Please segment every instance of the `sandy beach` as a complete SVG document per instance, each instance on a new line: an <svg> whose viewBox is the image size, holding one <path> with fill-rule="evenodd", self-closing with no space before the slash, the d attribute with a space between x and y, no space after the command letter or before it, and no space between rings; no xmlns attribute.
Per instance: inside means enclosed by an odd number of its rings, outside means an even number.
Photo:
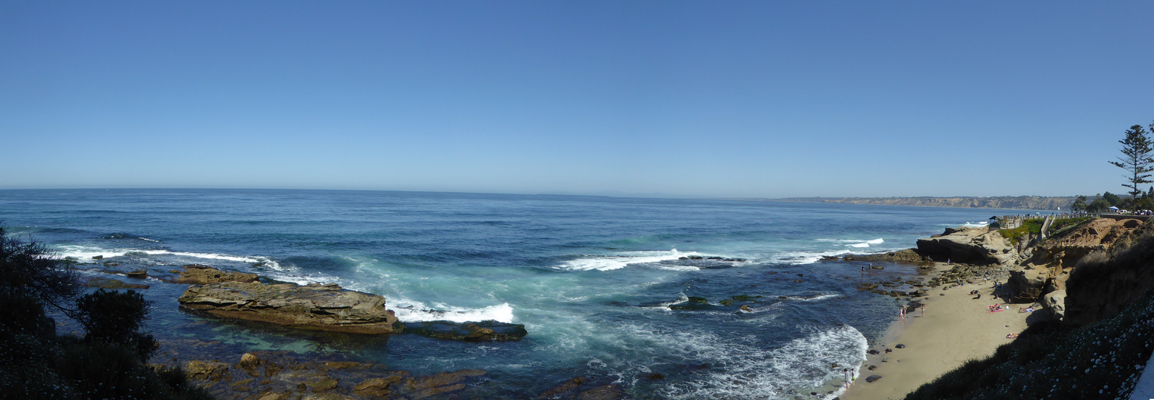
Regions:
<svg viewBox="0 0 1154 400"><path fill-rule="evenodd" d="M1034 314L1018 312L1019 307L1026 307L1031 304L1011 304L1009 310L998 312L987 312L987 306L1005 303L1004 299L993 299L994 284L977 279L974 283L942 290L946 286L930 289L923 318L921 309L908 315L905 321L896 322L884 339L872 348L881 353L868 356L855 383L841 398L851 400L900 399L920 386L961 365L969 359L989 357L998 347L1011 341L1006 334L1022 332L1027 326L1027 318L1030 322L1045 319L1044 311L1038 311ZM934 276L950 268L943 263L938 263ZM872 383L865 382L870 375L879 375L883 377ZM968 293L976 288L982 296L978 300ZM867 370L870 365L878 366L874 371ZM905 348L895 348L899 344L904 344ZM898 310L896 306L894 312L896 320ZM893 351L886 353L887 348Z"/></svg>

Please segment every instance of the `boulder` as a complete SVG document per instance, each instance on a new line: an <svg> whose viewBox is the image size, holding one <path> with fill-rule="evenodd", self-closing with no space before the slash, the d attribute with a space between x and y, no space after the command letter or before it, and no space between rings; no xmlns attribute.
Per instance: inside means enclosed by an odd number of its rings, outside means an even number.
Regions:
<svg viewBox="0 0 1154 400"><path fill-rule="evenodd" d="M264 322L299 328L339 332L366 334L394 333L398 328L397 320L393 312L385 309L385 299L378 295L345 290L334 284L326 285L313 284L302 286L289 283L269 285L259 283L225 282L189 287L178 300L184 308L219 317Z"/></svg>
<svg viewBox="0 0 1154 400"><path fill-rule="evenodd" d="M1045 295L1043 299L1042 304L1048 312L1050 316L1058 320L1062 320L1065 315L1065 304L1066 290L1058 290Z"/></svg>
<svg viewBox="0 0 1154 400"><path fill-rule="evenodd" d="M249 283L258 281L258 276L254 274L237 272L225 272L217 269L202 265L191 264L184 266L184 271L173 271L178 272L181 276L173 280L174 283L203 285L208 284L228 282L238 282Z"/></svg>
<svg viewBox="0 0 1154 400"><path fill-rule="evenodd" d="M1010 277L1007 283L1012 286L1014 293L1014 300L1032 302L1038 300L1044 292L1049 276L1049 270L1042 268L1033 268L1027 267L1022 269L1010 271Z"/></svg>
<svg viewBox="0 0 1154 400"><path fill-rule="evenodd" d="M393 375L383 378L377 377L366 380L358 384L354 388L354 392L359 395L366 396L384 397L388 396L391 392L389 389L390 385L401 381L403 377L399 375Z"/></svg>
<svg viewBox="0 0 1154 400"><path fill-rule="evenodd" d="M188 362L185 366L184 371L190 380L205 380L212 381L231 380L231 376L229 373L229 366L227 363L211 361L202 361L196 360Z"/></svg>
<svg viewBox="0 0 1154 400"><path fill-rule="evenodd" d="M1015 261L1018 256L1017 251L1008 240L997 231L991 231L986 228L963 228L957 229L947 228L944 234L917 240L917 253L930 256L940 261L949 260L956 262L979 264L1005 264Z"/></svg>
<svg viewBox="0 0 1154 400"><path fill-rule="evenodd" d="M864 379L867 381L865 382L872 383L882 378L882 376L878 375L871 375Z"/></svg>

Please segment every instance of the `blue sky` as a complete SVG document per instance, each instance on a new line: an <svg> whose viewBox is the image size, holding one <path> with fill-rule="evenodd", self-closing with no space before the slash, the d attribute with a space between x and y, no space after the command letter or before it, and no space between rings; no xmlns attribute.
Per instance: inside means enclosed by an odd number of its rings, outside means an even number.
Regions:
<svg viewBox="0 0 1154 400"><path fill-rule="evenodd" d="M771 1L497 2L7 2L0 3L0 132L4 145L0 188L290 188L645 195L700 197L1059 195L1123 192L1123 171L1106 163L1120 154L1118 141L1129 126L1154 122L1154 4L1150 2L814 2Z"/></svg>

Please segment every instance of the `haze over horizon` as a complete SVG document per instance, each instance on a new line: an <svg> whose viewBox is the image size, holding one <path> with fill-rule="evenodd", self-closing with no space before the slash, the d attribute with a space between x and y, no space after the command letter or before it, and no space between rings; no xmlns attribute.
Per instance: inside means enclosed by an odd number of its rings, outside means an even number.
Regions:
<svg viewBox="0 0 1154 400"><path fill-rule="evenodd" d="M1124 171L1106 163L1117 158L1125 129L1154 122L1153 2L1039 4L890 2L885 4L728 2L717 4L678 2L193 3L159 2L0 2L0 127L6 149L0 189L71 188L280 188L739 198L1074 195L1124 191Z"/></svg>

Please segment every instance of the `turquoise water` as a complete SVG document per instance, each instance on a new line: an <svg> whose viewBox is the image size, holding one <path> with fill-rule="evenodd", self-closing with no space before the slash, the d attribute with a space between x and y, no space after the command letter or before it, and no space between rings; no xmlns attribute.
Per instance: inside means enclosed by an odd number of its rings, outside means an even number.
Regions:
<svg viewBox="0 0 1154 400"><path fill-rule="evenodd" d="M796 398L817 391L833 398L842 373L830 365L859 367L869 342L880 337L891 320L895 300L853 289L861 281L860 264L816 261L823 255L882 252L912 247L917 238L941 233L944 227L981 223L992 215L1015 214L1019 211L728 201L394 192L221 190L0 190L0 221L11 234L45 243L60 256L89 262L96 255L119 266L81 265L84 274L94 276L145 268L156 277L189 262L251 272L281 281L337 283L346 288L383 295L402 321L442 320L465 321L493 320L524 324L530 335L516 343L458 343L407 335L376 338L318 334L203 318L179 311L175 298L187 287L150 279L146 294L154 303L153 334L173 348L189 339L216 341L239 351L272 350L342 354L420 373L469 368L487 369L494 396L525 397L580 375L620 385L635 398ZM707 306L675 311L669 305L686 305L691 295L709 300ZM880 276L914 275L910 267L890 266ZM740 294L753 298L727 307L718 302Z"/></svg>

